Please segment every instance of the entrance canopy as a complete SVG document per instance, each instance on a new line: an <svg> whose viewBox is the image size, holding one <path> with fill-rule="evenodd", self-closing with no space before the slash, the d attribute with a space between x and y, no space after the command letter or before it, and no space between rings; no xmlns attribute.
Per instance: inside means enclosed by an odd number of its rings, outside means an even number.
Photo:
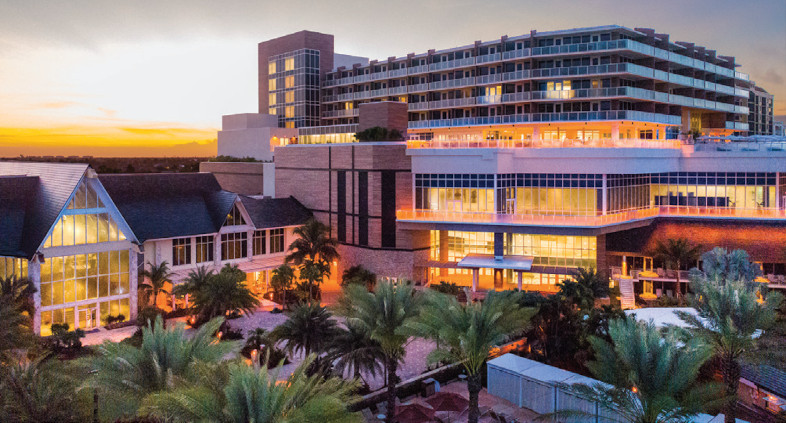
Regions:
<svg viewBox="0 0 786 423"><path fill-rule="evenodd" d="M504 269L509 269L521 271L529 271L533 263L533 257L520 255L506 255L499 259L492 255L487 255L469 254L456 264L461 268L481 268Z"/></svg>

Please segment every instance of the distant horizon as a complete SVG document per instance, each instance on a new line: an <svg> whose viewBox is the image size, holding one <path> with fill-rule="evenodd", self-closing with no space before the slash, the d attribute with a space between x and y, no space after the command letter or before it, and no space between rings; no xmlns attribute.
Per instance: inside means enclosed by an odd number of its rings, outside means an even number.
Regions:
<svg viewBox="0 0 786 423"><path fill-rule="evenodd" d="M732 0L659 1L600 0L590 3L492 0L481 3L471 1L401 0L392 8L388 2L370 1L361 4L345 0L324 4L298 0L286 2L239 0L232 7L204 0L137 1L132 3L101 2L94 0L71 2L33 2L10 0L0 4L0 140L0 156L37 155L79 155L139 157L216 155L216 138L222 115L257 112L257 43L305 29L335 35L335 52L377 59L455 47L509 35L616 24L632 28L645 26L670 35L672 41L685 40L737 59L738 69L775 96L776 120L786 120L786 83L786 1L762 0L743 4ZM495 11L494 19L466 21L472 11ZM373 21L375 25L356 25Z"/></svg>

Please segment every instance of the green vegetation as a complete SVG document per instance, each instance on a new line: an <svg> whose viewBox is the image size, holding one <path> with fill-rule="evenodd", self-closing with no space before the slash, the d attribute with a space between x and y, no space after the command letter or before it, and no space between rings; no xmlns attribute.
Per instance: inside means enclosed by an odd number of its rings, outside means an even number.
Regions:
<svg viewBox="0 0 786 423"><path fill-rule="evenodd" d="M357 140L362 142L379 141L400 141L404 139L403 135L397 130L376 126L356 133L355 136Z"/></svg>
<svg viewBox="0 0 786 423"><path fill-rule="evenodd" d="M306 356L316 353L317 357L325 352L328 344L339 332L336 322L327 308L313 302L308 302L295 307L286 321L273 330L272 335L276 340L286 342L286 349L290 355L301 352Z"/></svg>
<svg viewBox="0 0 786 423"><path fill-rule="evenodd" d="M0 366L15 362L15 350L31 346L35 340L32 329L33 325L32 314L34 310L32 303L32 296L36 290L32 282L28 279L19 279L15 277L0 278L0 327Z"/></svg>
<svg viewBox="0 0 786 423"><path fill-rule="evenodd" d="M305 283L303 287L306 291L306 297L310 300L314 298L314 290L319 291L319 285L325 276L329 276L331 263L338 259L339 255L336 248L338 243L335 239L330 237L330 227L312 218L302 226L295 229L294 233L297 237L288 248L289 252L284 260L288 263L290 262L299 267L301 280Z"/></svg>
<svg viewBox="0 0 786 423"><path fill-rule="evenodd" d="M208 272L203 269L191 273L185 283L177 288L176 294L181 295L186 294L190 295L192 311L196 316L196 326L216 317L228 315L235 312L242 311L251 315L259 305L259 301L248 288L244 282L246 278L246 274L238 269L238 267L227 264L217 273Z"/></svg>
<svg viewBox="0 0 786 423"><path fill-rule="evenodd" d="M598 337L591 337L590 342L597 358L587 364L595 377L610 385L597 384L592 386L584 384L571 385L571 389L579 395L597 402L606 408L615 410L626 423L681 423L708 409L719 406L723 402L722 389L718 384L704 384L698 381L701 366L710 359L713 351L698 338L683 340L673 331L664 334L651 324L644 324L629 320L614 320L609 325L610 342ZM587 413L576 410L567 410L545 418L556 417L564 421L586 421Z"/></svg>
<svg viewBox="0 0 786 423"><path fill-rule="evenodd" d="M429 354L427 359L429 363L462 363L468 377L467 384L469 395L469 404L468 423L477 423L480 415L478 401L482 385L481 374L490 355L492 348L505 342L511 335L523 333L536 310L519 306L520 292L490 292L483 302L461 305L454 296L430 291L426 295L425 305L418 319L411 324L416 334L435 341L438 347Z"/></svg>
<svg viewBox="0 0 786 423"><path fill-rule="evenodd" d="M231 156L221 155L208 159L207 161L212 162L240 162L263 163L270 161L259 160L252 157L248 157L248 156L240 158Z"/></svg>
<svg viewBox="0 0 786 423"><path fill-rule="evenodd" d="M168 296L169 292L165 288L166 284L171 282L172 273L170 271L167 261L163 261L159 266L148 262L149 269L145 269L141 274L145 279L139 288L152 303L149 305L156 307L159 294L163 293Z"/></svg>
<svg viewBox="0 0 786 423"><path fill-rule="evenodd" d="M756 342L755 335L757 331L768 329L776 321L777 311L783 299L779 293L762 293L757 283L753 281L758 271L758 266L749 261L747 253L741 250L729 252L721 248L717 248L703 255L704 270L691 272L691 287L694 293L690 298L691 303L698 313L694 315L683 312L678 313L679 317L689 325L692 338L701 339L709 345L720 362L721 371L726 389L725 393L728 399L724 412L727 423L735 423L736 415L737 393L741 370L739 360L745 352L752 349ZM761 296L765 297L764 301L758 302Z"/></svg>
<svg viewBox="0 0 786 423"><path fill-rule="evenodd" d="M652 255L656 259L663 262L666 267L676 272L677 297L681 298L683 295L680 278L680 270L684 267L696 262L700 255L701 250L701 246L694 245L684 238L668 239L664 242L659 240Z"/></svg>
<svg viewBox="0 0 786 423"><path fill-rule="evenodd" d="M342 279L341 283L342 287L351 284L356 284L364 286L370 291L374 289L377 281L377 275L360 265L356 265L345 270L342 275Z"/></svg>
<svg viewBox="0 0 786 423"><path fill-rule="evenodd" d="M352 284L346 287L338 305L338 312L347 318L348 324L356 325L368 334L370 338L378 342L385 356L385 365L387 372L387 410L395 410L396 386L396 372L398 363L405 353L405 347L410 338L410 330L408 326L418 316L422 302L422 295L414 291L411 284L402 283L395 285L389 282L382 282L377 284L375 292L369 292L365 287ZM392 413L388 413L386 422L393 422Z"/></svg>

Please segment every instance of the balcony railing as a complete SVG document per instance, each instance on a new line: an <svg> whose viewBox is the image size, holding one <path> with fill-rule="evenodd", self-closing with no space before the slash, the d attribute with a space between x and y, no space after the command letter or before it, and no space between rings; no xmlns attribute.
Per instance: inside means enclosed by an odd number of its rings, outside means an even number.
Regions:
<svg viewBox="0 0 786 423"><path fill-rule="evenodd" d="M590 216L544 215L510 214L505 214L478 212L455 212L428 210L397 210L397 217L399 221L423 222L458 223L493 224L500 225L563 226L586 227L600 227L643 219L648 219L656 217L658 213L656 208L651 208L604 215Z"/></svg>
<svg viewBox="0 0 786 423"><path fill-rule="evenodd" d="M681 140L618 139L590 139L586 140L576 139L533 140L529 139L520 140L497 140L487 139L465 140L411 140L407 141L408 148L448 149L465 148L638 148L661 149L680 149L683 144Z"/></svg>
<svg viewBox="0 0 786 423"><path fill-rule="evenodd" d="M677 116L637 111L604 111L600 112L583 112L549 113L521 114L483 117L476 117L415 121L410 121L408 125L409 129L417 129L447 127L455 127L485 125L526 123L539 122L570 122L612 120L629 120L676 125L681 124L681 117Z"/></svg>
<svg viewBox="0 0 786 423"><path fill-rule="evenodd" d="M345 109L343 110L326 111L322 113L322 117L326 118L337 117L354 117L358 116L358 109Z"/></svg>
<svg viewBox="0 0 786 423"><path fill-rule="evenodd" d="M658 217L722 218L728 219L777 220L786 219L786 210L765 208L757 209L737 209L710 207L667 206L656 206L647 208L607 214L590 216L574 215L559 215L509 214L482 212L463 212L432 210L397 210L397 217L398 221L415 222L508 225L545 226L594 227L602 227Z"/></svg>

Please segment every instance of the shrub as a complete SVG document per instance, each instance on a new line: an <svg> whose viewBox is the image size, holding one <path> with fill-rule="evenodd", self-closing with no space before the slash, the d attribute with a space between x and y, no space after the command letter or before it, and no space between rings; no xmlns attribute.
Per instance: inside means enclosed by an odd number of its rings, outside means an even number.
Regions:
<svg viewBox="0 0 786 423"><path fill-rule="evenodd" d="M146 327L153 324L158 316L161 316L165 327L165 322L164 318L167 312L159 308L150 306L152 307L146 307L139 311L137 318L137 325L141 327Z"/></svg>
<svg viewBox="0 0 786 423"><path fill-rule="evenodd" d="M51 328L52 334L48 339L50 349L57 354L76 351L82 348L81 339L86 335L82 329L78 328L73 331L69 331L69 326L66 322L61 324L52 324Z"/></svg>
<svg viewBox="0 0 786 423"><path fill-rule="evenodd" d="M462 288L452 282L440 281L438 285L430 285L431 289L435 290L435 291L447 294L453 295L457 295L462 292Z"/></svg>
<svg viewBox="0 0 786 423"><path fill-rule="evenodd" d="M117 316L112 315L108 315L105 320L106 325L108 326L125 321L126 317L122 314L118 314Z"/></svg>
<svg viewBox="0 0 786 423"><path fill-rule="evenodd" d="M402 134L397 130L376 126L356 133L355 136L358 141L398 141L403 139Z"/></svg>

